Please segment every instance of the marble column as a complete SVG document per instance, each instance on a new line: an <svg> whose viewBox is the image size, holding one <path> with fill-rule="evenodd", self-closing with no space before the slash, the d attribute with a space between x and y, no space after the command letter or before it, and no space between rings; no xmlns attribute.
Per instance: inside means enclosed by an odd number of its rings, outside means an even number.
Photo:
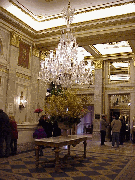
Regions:
<svg viewBox="0 0 135 180"><path fill-rule="evenodd" d="M95 62L94 60L95 66L95 83L94 98L94 114L93 129L93 139L96 140L100 140L100 117L102 113L102 83L103 85L102 80L102 61L98 60L96 60Z"/></svg>
<svg viewBox="0 0 135 180"><path fill-rule="evenodd" d="M30 109L30 113L32 122L38 122L38 114L33 112L36 110L35 109L39 108L38 105L38 101L39 85L38 79L39 65L40 61L38 53L37 56L33 55L32 57L32 61L31 76L31 98Z"/></svg>
<svg viewBox="0 0 135 180"><path fill-rule="evenodd" d="M14 46L11 45L10 48L10 56L9 71L7 83L7 100L6 111L9 115L10 114L14 115L15 111L15 107L14 104L16 92L15 86L16 76L16 70L15 72L17 62L18 52L18 48Z"/></svg>

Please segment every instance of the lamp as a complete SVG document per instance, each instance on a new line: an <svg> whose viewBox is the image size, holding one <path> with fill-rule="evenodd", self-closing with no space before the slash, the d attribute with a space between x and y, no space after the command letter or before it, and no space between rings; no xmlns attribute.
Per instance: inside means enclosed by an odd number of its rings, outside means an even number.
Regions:
<svg viewBox="0 0 135 180"><path fill-rule="evenodd" d="M23 91L21 91L20 101L19 108L21 110L26 107L24 105L27 101L23 99Z"/></svg>
<svg viewBox="0 0 135 180"><path fill-rule="evenodd" d="M57 48L56 47L56 51L50 50L49 54L46 56L45 60L41 60L41 65L40 63L41 68L39 74L39 78L46 82L47 83L53 82L55 85L59 85L67 87L67 86L71 86L75 84L79 84L81 85L86 84L90 84L92 75L92 71L94 67L92 66L91 61L84 61L84 56L79 57L81 56L78 54L78 46L76 42L76 38L73 36L71 26L70 26L73 20L73 18L75 10L71 9L70 5L70 1L69 0L68 7L68 8L63 10L63 18L65 18L66 23L66 27L62 32L61 36L60 41Z"/></svg>

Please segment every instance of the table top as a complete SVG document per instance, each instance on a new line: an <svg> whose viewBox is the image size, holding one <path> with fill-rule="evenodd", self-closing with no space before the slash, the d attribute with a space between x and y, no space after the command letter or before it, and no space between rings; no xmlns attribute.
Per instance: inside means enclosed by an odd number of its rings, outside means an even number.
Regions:
<svg viewBox="0 0 135 180"><path fill-rule="evenodd" d="M83 135L70 135L66 136L61 136L55 137L45 138L39 139L35 139L35 144L38 145L42 145L40 144L47 145L60 145L58 146L62 145L61 146L73 144L78 142L79 144L79 142L87 140L87 136Z"/></svg>

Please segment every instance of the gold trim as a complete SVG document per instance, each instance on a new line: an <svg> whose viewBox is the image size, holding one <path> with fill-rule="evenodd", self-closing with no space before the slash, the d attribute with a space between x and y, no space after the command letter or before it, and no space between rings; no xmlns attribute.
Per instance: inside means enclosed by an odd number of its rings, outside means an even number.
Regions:
<svg viewBox="0 0 135 180"><path fill-rule="evenodd" d="M14 2L11 0L8 1L10 2L24 13L34 20L38 22L42 22L49 21L55 19L62 18L62 14L60 13L55 15L47 16L46 17L42 15L36 15L28 9L26 9L30 12L29 13L27 12L22 8ZM35 18L34 17L34 16L40 19L45 18L44 20L38 20ZM34 15L29 15L32 14Z"/></svg>
<svg viewBox="0 0 135 180"><path fill-rule="evenodd" d="M4 67L4 66L0 64L0 71L6 73L8 73L8 71L7 67Z"/></svg>
<svg viewBox="0 0 135 180"><path fill-rule="evenodd" d="M0 68L0 71L6 73L8 73L8 71L9 70L5 69Z"/></svg>
<svg viewBox="0 0 135 180"><path fill-rule="evenodd" d="M98 55L102 55L93 45L89 45L90 48Z"/></svg>
<svg viewBox="0 0 135 180"><path fill-rule="evenodd" d="M26 27L24 28L29 28L29 32L31 30L33 34L34 31L34 33L38 32L32 28L32 27L25 23L17 17L11 13L7 11L7 10L0 6L0 12L1 10L4 14L5 12L4 16L4 18L6 13L7 16L9 16L15 20L16 20L18 24L19 21L19 26L21 24L22 26L22 24ZM10 18L8 17L6 17L6 18ZM5 22L5 19L4 20ZM11 20L12 19L10 19L10 20ZM15 23L15 22L14 21L14 23ZM8 19L8 20L9 20L9 19Z"/></svg>
<svg viewBox="0 0 135 180"><path fill-rule="evenodd" d="M18 48L19 48L19 43L21 39L21 36L20 36L14 32L11 32L10 35L10 44Z"/></svg>
<svg viewBox="0 0 135 180"><path fill-rule="evenodd" d="M99 5L95 6L87 7L88 8L83 8L76 10L75 15L79 14L93 11L98 10L105 9L107 8L119 6L127 4L134 3L134 1L132 0L128 2L120 2L123 0L120 0L120 1L119 5L117 0L117 3L113 2ZM26 9L30 12L29 13L25 11L25 10L18 5L14 2L11 0L8 1L10 2L19 9L27 15L33 19L38 22L42 22L49 21L55 19L61 18L62 17L62 13L57 14L53 15L47 16L46 17L41 15L36 15L28 9ZM47 18L43 20L40 20L40 21L33 17L34 16L40 19L43 18ZM34 15L33 16L29 14L30 13Z"/></svg>
<svg viewBox="0 0 135 180"><path fill-rule="evenodd" d="M38 49L34 48L32 50L32 55L39 58L40 55L40 51Z"/></svg>
<svg viewBox="0 0 135 180"><path fill-rule="evenodd" d="M49 51L41 51L40 54L40 59L45 60L45 58L49 55ZM54 52L55 52L55 51L54 50Z"/></svg>
<svg viewBox="0 0 135 180"><path fill-rule="evenodd" d="M113 59L113 63L115 60L115 62L128 61L130 64L131 59L132 61L131 57L127 56L129 57L124 57L126 59L123 59L123 57L116 58L115 59L113 58L112 60L108 59L108 83L111 84L121 84L126 83L127 84L128 82L128 85L131 81L131 75L129 79L130 80L125 80L117 81L119 80L111 81L110 78L110 61L111 63ZM128 68L128 73L130 76L130 65Z"/></svg>
<svg viewBox="0 0 135 180"><path fill-rule="evenodd" d="M120 25L124 24L128 25L126 24L130 23L130 20L132 23L132 19L130 19L129 18L128 23L126 19L124 23L123 24L121 19L121 21L117 20L118 19L119 19L132 16L134 17L135 16L135 12L132 13L124 14L120 15L116 15L115 18L116 20L115 22L114 20L114 16L98 19L86 21L76 23L72 23L71 26L73 31L75 29L75 32L82 32L83 28L85 28L84 30L86 30L86 28L85 26L89 27L87 29L94 29L98 27L103 27L105 26L104 23L105 25L104 21L109 21L113 20L114 22L109 22L105 23L108 25L109 23L111 27L112 26L113 28L113 23L115 23L116 26L116 21L118 21L117 24L117 25L120 24ZM38 31L38 33L46 32L51 31L60 31L58 30L63 29L67 26L63 25L61 26L59 26L45 29L41 30ZM79 30L76 31L76 29L77 29ZM134 23L134 18L133 21ZM94 24L97 23L96 25ZM101 23L98 23L99 22ZM80 28L82 29L79 29Z"/></svg>
<svg viewBox="0 0 135 180"><path fill-rule="evenodd" d="M17 72L16 73L16 77L17 77L29 80L32 78L30 76Z"/></svg>
<svg viewBox="0 0 135 180"><path fill-rule="evenodd" d="M127 91L128 90L134 90L134 87L129 87L121 86L119 87L105 87L106 92L107 91L111 91L118 90L120 91L123 90Z"/></svg>
<svg viewBox="0 0 135 180"><path fill-rule="evenodd" d="M120 18L121 20L122 21L116 20L114 23L110 21L105 24L104 21L107 20L114 20L114 17L111 17L99 19L88 21L77 23L72 24L72 27L75 32L82 32L82 33L83 37L84 36L84 32L81 31L83 30L83 28L85 32L88 29L96 29L96 28L108 26L109 23L113 28L114 24L118 26L119 25L126 24L127 26L127 20L122 20L121 18L133 16L134 18L135 14L135 13L129 13L131 14L127 14L115 16L115 18ZM65 26L59 26L42 30L38 31L35 30L25 23L18 18L7 11L1 7L0 6L0 10L10 16L14 19L20 22L19 23L19 24L23 24L28 30L27 35L28 33L31 38L31 36L35 38L36 34L38 37L38 39L45 36L47 37L55 36L56 34L58 40L58 36L57 35L60 35L61 31ZM133 21L134 23L134 19L129 19L128 22L129 23ZM106 31L108 31L112 30L111 28ZM93 24L97 22L97 24L95 25ZM97 31L91 31L94 32L99 32ZM80 27L76 27L76 26L80 26ZM21 28L19 27L18 27L19 29ZM25 31L27 30L25 29L24 29ZM85 26L87 27L82 27ZM103 20L103 24L102 22ZM81 30L80 29L81 27Z"/></svg>
<svg viewBox="0 0 135 180"><path fill-rule="evenodd" d="M115 60L113 59L117 60L121 58L133 58L135 54L132 52L122 52L124 53L119 53L111 54L101 55L101 56L97 58L95 56L95 58L92 56L88 56L88 57L87 59L87 55L85 59L88 60L94 60L92 61L96 60L94 61L100 60L104 60L102 61L109 60Z"/></svg>
<svg viewBox="0 0 135 180"><path fill-rule="evenodd" d="M135 65L135 53L133 57L134 63L134 67Z"/></svg>
<svg viewBox="0 0 135 180"><path fill-rule="evenodd" d="M93 60L93 62L96 70L97 69L102 69L103 64L103 60Z"/></svg>
<svg viewBox="0 0 135 180"><path fill-rule="evenodd" d="M94 58L93 56L85 56L84 59L84 61L91 60L95 59Z"/></svg>
<svg viewBox="0 0 135 180"><path fill-rule="evenodd" d="M45 52L46 51L41 51L40 55L40 59L45 60L46 55Z"/></svg>

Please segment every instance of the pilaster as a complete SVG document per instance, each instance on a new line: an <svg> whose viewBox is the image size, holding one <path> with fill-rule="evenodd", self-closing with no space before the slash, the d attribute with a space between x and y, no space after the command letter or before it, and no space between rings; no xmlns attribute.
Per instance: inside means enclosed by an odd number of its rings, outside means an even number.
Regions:
<svg viewBox="0 0 135 180"><path fill-rule="evenodd" d="M96 60L95 62L94 60L95 66L95 89L94 93L95 91L94 96L94 114L93 129L93 139L96 140L100 140L100 117L102 113L102 73L103 75L102 68L102 63L104 63L100 60Z"/></svg>
<svg viewBox="0 0 135 180"><path fill-rule="evenodd" d="M15 86L16 80L16 70L15 72L17 62L18 54L18 48L14 46L11 45L10 48L10 55L9 66L9 70L7 82L7 98L6 111L9 115L10 114L14 115L15 111L14 100L15 102L16 88L15 90L16 84Z"/></svg>

